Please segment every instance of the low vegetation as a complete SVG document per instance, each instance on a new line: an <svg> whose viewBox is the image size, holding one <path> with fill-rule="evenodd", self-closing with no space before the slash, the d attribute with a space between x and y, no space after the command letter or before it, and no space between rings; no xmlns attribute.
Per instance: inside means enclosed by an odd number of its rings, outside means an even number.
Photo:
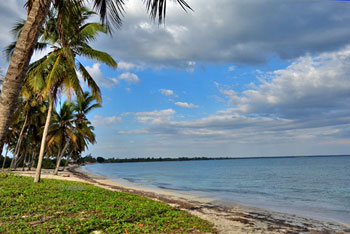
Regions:
<svg viewBox="0 0 350 234"><path fill-rule="evenodd" d="M211 224L187 213L171 207L167 204L136 195L106 190L95 186L84 183L49 179L43 179L41 183L33 183L32 178L19 176L4 172L0 174L0 233L94 233L132 233L200 233L215 232Z"/></svg>

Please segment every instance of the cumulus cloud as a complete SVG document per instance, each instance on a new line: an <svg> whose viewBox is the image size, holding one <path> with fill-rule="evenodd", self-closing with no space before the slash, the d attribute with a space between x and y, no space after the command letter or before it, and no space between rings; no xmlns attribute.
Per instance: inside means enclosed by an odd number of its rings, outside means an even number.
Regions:
<svg viewBox="0 0 350 234"><path fill-rule="evenodd" d="M151 112L138 112L134 114L138 122L145 123L157 124L162 123L166 121L169 121L176 112L172 109L166 109L164 110L159 110L161 111L156 110Z"/></svg>
<svg viewBox="0 0 350 234"><path fill-rule="evenodd" d="M350 33L348 27L350 6L347 2L321 1L290 1L258 0L236 1L229 0L211 1L205 4L200 0L193 0L189 3L195 11L186 13L178 6L168 3L166 25L160 27L155 24L151 24L142 4L136 0L132 0L127 3L126 17L122 29L115 34L113 38L105 37L97 42L115 56L126 61L138 61L154 66L174 66L186 69L193 67L194 62L199 62L252 64L263 63L272 56L278 56L284 59L293 59L308 53L315 54L340 48L347 44Z"/></svg>
<svg viewBox="0 0 350 234"><path fill-rule="evenodd" d="M167 89L159 89L159 91L162 95L169 96L176 96L173 90Z"/></svg>
<svg viewBox="0 0 350 234"><path fill-rule="evenodd" d="M196 105L192 104L193 103L181 102L175 102L174 104L177 106L185 108L194 109L192 108L197 108L200 106Z"/></svg>
<svg viewBox="0 0 350 234"><path fill-rule="evenodd" d="M118 62L118 69L127 71L134 70L142 70L144 66L128 62L123 61L119 61L121 62Z"/></svg>
<svg viewBox="0 0 350 234"><path fill-rule="evenodd" d="M105 88L112 88L118 84L119 84L119 81L115 78L106 78L103 74L100 68L100 64L99 63L95 63L92 67L86 66L86 69L92 77L96 82L99 85Z"/></svg>
<svg viewBox="0 0 350 234"><path fill-rule="evenodd" d="M140 80L138 76L136 74L128 72L124 72L126 73L121 73L123 74L119 75L118 79L121 80L128 82L126 83L131 83L135 84L139 82Z"/></svg>
<svg viewBox="0 0 350 234"><path fill-rule="evenodd" d="M111 54L122 61L130 62L120 62L119 67L123 70L135 69L135 64L151 65L155 67L170 66L180 67L191 71L198 62L254 64L263 63L272 56L278 56L282 58L291 59L310 53L315 54L340 48L347 44L350 33L348 27L350 6L347 2L321 1L290 1L258 0L236 1L229 0L213 1L203 4L201 0L191 0L190 5L196 11L185 13L178 4L168 3L166 26L160 26L151 23L143 5L139 0L129 0L126 5L126 15L123 26L113 37L100 35L94 46ZM10 0L0 2L0 21L5 23L0 26L1 31L8 32L12 24L20 17L25 19L26 13L23 7L25 0ZM0 37L0 44L3 49L11 40L9 33L2 33Z"/></svg>
<svg viewBox="0 0 350 234"><path fill-rule="evenodd" d="M336 52L324 53L318 56L303 56L291 63L288 67L261 75L260 83L251 86L244 91L240 92L215 83L220 93L227 98L232 107L219 111L213 115L193 120L178 121L174 119L175 111L171 110L139 113L134 117L140 122L146 125L142 129L122 132L125 134L151 134L171 139L186 139L204 142L209 141L242 144L286 144L293 142L297 144L308 142L312 145L325 145L329 141L337 145L342 145L350 140L350 77L350 46Z"/></svg>
<svg viewBox="0 0 350 234"><path fill-rule="evenodd" d="M228 98L231 105L235 105L237 108L231 108L231 112L239 112L245 114L257 114L265 116L275 116L292 119L310 117L327 118L335 113L339 116L349 114L350 106L350 46L336 52L322 53L321 55L313 57L309 55L301 57L285 69L277 70L264 76L256 86L257 87L246 90L239 94L234 90L226 89L219 87L219 91Z"/></svg>
<svg viewBox="0 0 350 234"><path fill-rule="evenodd" d="M98 126L104 125L105 126L110 126L117 123L121 123L123 121L122 118L117 116L105 117L99 115L95 115L93 121L92 119L92 124Z"/></svg>

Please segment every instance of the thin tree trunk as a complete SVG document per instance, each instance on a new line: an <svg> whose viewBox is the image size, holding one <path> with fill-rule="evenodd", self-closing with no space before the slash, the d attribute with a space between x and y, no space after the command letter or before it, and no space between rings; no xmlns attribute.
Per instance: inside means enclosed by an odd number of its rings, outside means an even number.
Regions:
<svg viewBox="0 0 350 234"><path fill-rule="evenodd" d="M53 107L54 99L51 97L47 116L45 125L42 139L41 144L40 150L36 172L34 182L38 182L40 181L41 169L43 158L45 150L46 140L47 135L51 119L52 111Z"/></svg>
<svg viewBox="0 0 350 234"><path fill-rule="evenodd" d="M30 171L33 165L35 158L35 150L32 154L31 160L28 167L28 171Z"/></svg>
<svg viewBox="0 0 350 234"><path fill-rule="evenodd" d="M26 153L24 157L23 166L22 167L22 171L24 171L26 165L27 155L29 154Z"/></svg>
<svg viewBox="0 0 350 234"><path fill-rule="evenodd" d="M70 159L73 152L72 150L67 158L66 162L63 168L63 171L65 171L65 169L68 165Z"/></svg>
<svg viewBox="0 0 350 234"><path fill-rule="evenodd" d="M16 155L13 155L10 165L9 169L12 169L16 159L15 156Z"/></svg>
<svg viewBox="0 0 350 234"><path fill-rule="evenodd" d="M27 112L25 119L25 120L21 129L21 130L18 141L15 148L14 158L16 158L15 163L16 161L16 164L12 166L15 167L18 162L18 158L17 160L20 151L21 143L22 143L24 130L27 124L28 120L29 112Z"/></svg>
<svg viewBox="0 0 350 234"><path fill-rule="evenodd" d="M6 74L4 80L0 97L0 152L2 152L4 142L9 126L12 115L15 108L19 93L23 84L25 74L26 74L28 67L35 45L37 42L38 36L45 19L48 13L52 0L35 0L29 13L26 21L17 41L15 49L10 61L10 63Z"/></svg>
<svg viewBox="0 0 350 234"><path fill-rule="evenodd" d="M4 170L6 160L8 152L9 146L7 146L6 149L6 151L4 159L2 166L2 170Z"/></svg>
<svg viewBox="0 0 350 234"><path fill-rule="evenodd" d="M57 159L56 167L54 173L52 174L57 175L58 173L58 172L61 160L63 156L63 155L65 152L70 142L70 138L69 138L60 154L58 158Z"/></svg>
<svg viewBox="0 0 350 234"><path fill-rule="evenodd" d="M25 154L20 155L22 156L16 158L15 163L14 161L13 169L16 170L19 163L22 159Z"/></svg>

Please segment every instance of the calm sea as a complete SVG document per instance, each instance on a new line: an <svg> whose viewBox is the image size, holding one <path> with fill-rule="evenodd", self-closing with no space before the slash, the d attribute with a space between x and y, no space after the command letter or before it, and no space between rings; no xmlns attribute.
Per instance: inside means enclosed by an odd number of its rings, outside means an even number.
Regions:
<svg viewBox="0 0 350 234"><path fill-rule="evenodd" d="M138 186L152 188L157 187L190 192L199 195L218 199L222 201L226 201L263 208L321 219L350 223L350 156L340 156L338 157L310 157L288 158L265 158L222 160L171 162L159 162L107 164L94 164L86 166L83 169L90 173L102 175L119 182L137 184Z"/></svg>

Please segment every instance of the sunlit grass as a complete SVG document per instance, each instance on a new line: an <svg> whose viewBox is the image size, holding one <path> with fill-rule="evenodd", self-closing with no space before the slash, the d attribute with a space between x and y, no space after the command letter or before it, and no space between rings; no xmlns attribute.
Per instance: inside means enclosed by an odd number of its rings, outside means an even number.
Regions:
<svg viewBox="0 0 350 234"><path fill-rule="evenodd" d="M187 213L173 208L167 204L136 195L106 190L95 186L84 183L50 179L44 179L39 183L34 183L32 178L3 173L0 173L0 233L89 233L96 231L104 233L196 233L215 232L211 224Z"/></svg>

